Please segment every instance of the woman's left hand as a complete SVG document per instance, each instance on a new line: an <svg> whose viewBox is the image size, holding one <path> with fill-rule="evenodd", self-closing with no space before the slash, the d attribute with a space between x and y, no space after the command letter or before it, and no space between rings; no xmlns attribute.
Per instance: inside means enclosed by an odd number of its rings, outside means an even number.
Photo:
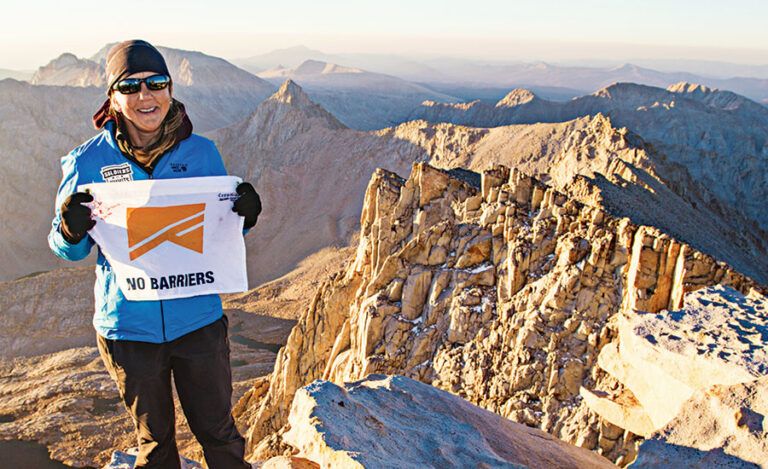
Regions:
<svg viewBox="0 0 768 469"><path fill-rule="evenodd" d="M250 183L244 182L238 185L236 189L237 194L240 196L234 203L232 210L245 218L244 227L247 229L252 227L256 224L258 217L262 210L261 200L258 194Z"/></svg>

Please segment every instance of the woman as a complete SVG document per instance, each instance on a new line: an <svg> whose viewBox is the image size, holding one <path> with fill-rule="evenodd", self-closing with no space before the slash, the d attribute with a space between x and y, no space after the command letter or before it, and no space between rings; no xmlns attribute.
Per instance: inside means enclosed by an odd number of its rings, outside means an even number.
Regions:
<svg viewBox="0 0 768 469"><path fill-rule="evenodd" d="M179 456L175 440L175 421L171 382L173 377L183 410L192 431L202 446L208 466L214 469L251 467L244 460L244 440L236 428L231 413L232 386L226 318L218 295L202 295L189 298L157 301L128 301L118 287L111 267L99 249L96 272L94 325L100 354L134 422L139 442L139 453L135 467L179 468ZM86 183L227 175L221 157L212 141L192 133L192 125L181 103L172 98L172 83L165 61L157 49L145 41L133 40L115 45L107 55L108 98L92 120L101 132L62 158L63 178L57 194L56 212L48 239L50 247L60 257L74 261L86 257L94 243L88 232L94 225L89 208L81 204L93 200L89 194L75 192L78 185ZM249 183L237 186L239 197L232 209L245 218L245 229L253 227L261 210L260 197Z"/></svg>

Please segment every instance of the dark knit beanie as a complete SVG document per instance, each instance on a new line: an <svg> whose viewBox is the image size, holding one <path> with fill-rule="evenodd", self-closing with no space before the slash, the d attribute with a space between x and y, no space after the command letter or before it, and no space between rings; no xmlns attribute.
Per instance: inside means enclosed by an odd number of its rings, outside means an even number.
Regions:
<svg viewBox="0 0 768 469"><path fill-rule="evenodd" d="M148 71L170 76L167 66L163 57L159 51L149 43L143 40L129 40L117 44L111 48L107 55L105 69L108 85L107 92L109 92L114 84L125 77L135 73Z"/></svg>

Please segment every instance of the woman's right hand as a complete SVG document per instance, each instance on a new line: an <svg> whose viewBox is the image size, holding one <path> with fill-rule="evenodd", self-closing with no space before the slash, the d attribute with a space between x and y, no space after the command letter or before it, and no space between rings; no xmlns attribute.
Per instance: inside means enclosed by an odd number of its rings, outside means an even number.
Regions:
<svg viewBox="0 0 768 469"><path fill-rule="evenodd" d="M81 204L93 201L93 196L83 192L76 192L68 197L61 206L61 220L60 231L66 241L72 244L77 244L86 236L87 232L95 225L96 221L91 219L91 209Z"/></svg>

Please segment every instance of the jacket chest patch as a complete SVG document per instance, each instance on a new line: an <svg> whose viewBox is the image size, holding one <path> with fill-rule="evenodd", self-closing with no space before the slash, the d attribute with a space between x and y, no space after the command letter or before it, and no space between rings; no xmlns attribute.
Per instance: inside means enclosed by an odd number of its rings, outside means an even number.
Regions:
<svg viewBox="0 0 768 469"><path fill-rule="evenodd" d="M129 163L121 163L123 164L104 166L100 170L104 182L114 182L133 181L133 169Z"/></svg>
<svg viewBox="0 0 768 469"><path fill-rule="evenodd" d="M173 172L178 173L182 173L187 172L187 163L171 163L170 165Z"/></svg>

